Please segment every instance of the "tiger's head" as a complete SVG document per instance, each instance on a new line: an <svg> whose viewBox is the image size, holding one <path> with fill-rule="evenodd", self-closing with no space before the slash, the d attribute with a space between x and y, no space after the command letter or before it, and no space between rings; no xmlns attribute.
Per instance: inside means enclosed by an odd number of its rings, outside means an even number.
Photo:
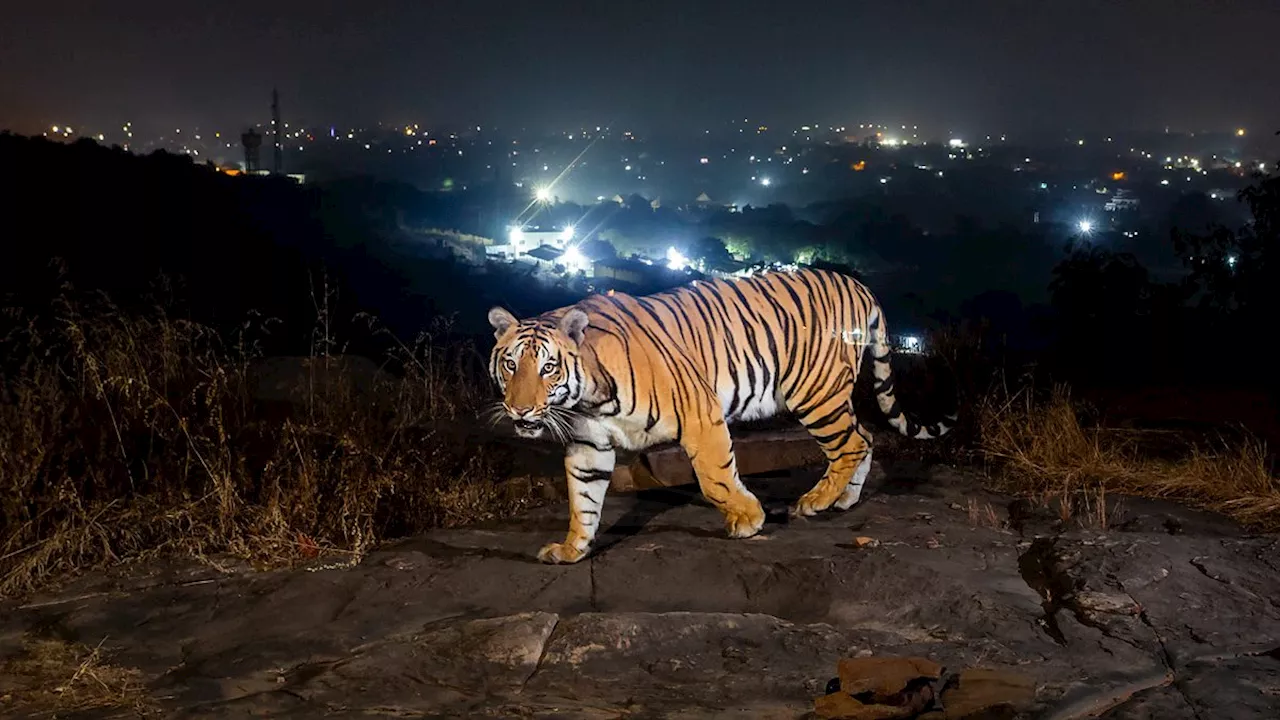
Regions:
<svg viewBox="0 0 1280 720"><path fill-rule="evenodd" d="M539 438L547 431L560 441L568 441L574 407L581 400L583 392L583 374L579 351L588 322L587 314L573 307L556 318L544 316L521 321L503 308L495 307L489 311L488 318L495 331L496 343L490 357L490 373L503 393L501 409L514 423L517 434L526 438Z"/></svg>

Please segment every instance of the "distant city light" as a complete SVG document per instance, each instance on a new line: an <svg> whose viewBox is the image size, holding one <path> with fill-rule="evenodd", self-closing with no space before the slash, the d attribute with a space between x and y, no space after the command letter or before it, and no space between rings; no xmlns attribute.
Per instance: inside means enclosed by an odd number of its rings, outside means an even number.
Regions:
<svg viewBox="0 0 1280 720"><path fill-rule="evenodd" d="M1087 235L1091 233L1094 228L1093 223L1089 220L1080 220L1078 223L1078 228L1080 232Z"/></svg>
<svg viewBox="0 0 1280 720"><path fill-rule="evenodd" d="M549 202L552 198L552 194L550 189L545 187L535 189L535 196L538 201L544 203Z"/></svg>
<svg viewBox="0 0 1280 720"><path fill-rule="evenodd" d="M575 247L569 247L561 256L560 261L569 272L578 272L585 271L589 263L586 257Z"/></svg>
<svg viewBox="0 0 1280 720"><path fill-rule="evenodd" d="M673 247L669 247L666 254L668 268L677 271L682 270L688 266L689 262L688 258L683 255L680 251Z"/></svg>
<svg viewBox="0 0 1280 720"><path fill-rule="evenodd" d="M762 186L767 187L771 186L771 180L767 177L762 177L759 181Z"/></svg>
<svg viewBox="0 0 1280 720"><path fill-rule="evenodd" d="M1165 186L1169 185L1169 180L1167 179L1162 179L1160 182L1161 185Z"/></svg>
<svg viewBox="0 0 1280 720"><path fill-rule="evenodd" d="M965 143L962 139L958 138L951 138L948 143L950 147L955 148L961 148L965 147Z"/></svg>
<svg viewBox="0 0 1280 720"><path fill-rule="evenodd" d="M709 164L709 158L705 157L701 157L699 161L701 165L705 165Z"/></svg>
<svg viewBox="0 0 1280 720"><path fill-rule="evenodd" d="M1238 128L1236 131L1236 135L1240 137L1242 137L1246 135L1246 130L1243 128Z"/></svg>
<svg viewBox="0 0 1280 720"><path fill-rule="evenodd" d="M880 184L886 184L889 182L890 178L886 177L880 177L879 180Z"/></svg>
<svg viewBox="0 0 1280 720"><path fill-rule="evenodd" d="M1237 256L1233 255L1228 255L1226 259L1226 263L1228 267L1234 269L1236 265L1238 260Z"/></svg>
<svg viewBox="0 0 1280 720"><path fill-rule="evenodd" d="M562 241L567 242L571 241L574 237L575 233L575 228L571 225L565 227L562 231L560 236Z"/></svg>

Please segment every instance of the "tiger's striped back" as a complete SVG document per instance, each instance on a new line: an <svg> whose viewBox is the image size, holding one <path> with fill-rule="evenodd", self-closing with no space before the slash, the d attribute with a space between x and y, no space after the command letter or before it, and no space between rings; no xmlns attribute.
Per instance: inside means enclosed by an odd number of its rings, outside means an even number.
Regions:
<svg viewBox="0 0 1280 720"><path fill-rule="evenodd" d="M711 386L727 421L768 418L785 408L798 413L822 399L843 369L858 374L864 349L871 349L878 402L893 428L910 437L933 438L948 431L946 424L921 425L902 412L894 394L887 329L882 310L870 290L854 278L825 270L805 268L793 271L771 271L741 278L704 280L653 295L637 297L616 293L593 296L578 304L591 316L599 316L617 331L629 334L629 345L647 345L670 366L672 383L683 397L692 397L686 387L703 383Z"/></svg>

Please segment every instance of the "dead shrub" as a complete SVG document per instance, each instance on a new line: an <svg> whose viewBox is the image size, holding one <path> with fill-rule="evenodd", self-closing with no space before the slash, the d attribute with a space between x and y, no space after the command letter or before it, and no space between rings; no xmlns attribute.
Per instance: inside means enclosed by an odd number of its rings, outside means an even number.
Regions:
<svg viewBox="0 0 1280 720"><path fill-rule="evenodd" d="M27 716L31 713L48 714L56 717L61 713L97 710L125 710L141 716L155 707L147 694L141 674L137 669L113 665L101 642L94 647L52 639L28 638L19 655L0 664L0 682L16 686L0 689L0 709L6 716Z"/></svg>
<svg viewBox="0 0 1280 720"><path fill-rule="evenodd" d="M488 390L477 354L468 344L449 341L449 327L439 325L410 344L397 343L379 372L358 377L328 332L323 302L310 356L301 367L301 399L283 413L266 412L254 392L263 323L249 323L231 338L164 312L124 313L104 299L76 303L64 296L48 318L9 313L0 333L0 468L0 596L25 592L53 579L107 563L167 551L201 558L224 552L274 566L334 551L354 558L384 537L510 514L530 501L496 482L506 477L505 458L484 446L460 441L450 428L473 417Z"/></svg>
<svg viewBox="0 0 1280 720"><path fill-rule="evenodd" d="M1082 509L1090 524L1106 528L1114 511L1107 508L1107 493L1173 500L1226 515L1250 527L1266 530L1280 529L1280 482L1272 475L1265 447L1258 441L1202 443L1183 443L1181 454L1153 453L1156 436L1157 431L1137 431L1089 425L1081 421L1082 408L1073 402L1066 387L1057 387L1048 398L1037 400L1029 390L987 400L979 409L980 449L985 458L997 465L997 486L1002 490L1040 499L1045 505L1057 500L1065 521Z"/></svg>

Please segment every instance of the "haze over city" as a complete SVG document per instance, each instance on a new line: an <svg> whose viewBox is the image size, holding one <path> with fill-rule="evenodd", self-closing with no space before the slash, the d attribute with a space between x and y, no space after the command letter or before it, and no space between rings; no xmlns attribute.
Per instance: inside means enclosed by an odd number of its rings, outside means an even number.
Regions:
<svg viewBox="0 0 1280 720"><path fill-rule="evenodd" d="M775 124L905 123L922 126L929 135L1173 129L1179 131L1263 126L1280 114L1280 71L1273 50L1280 6L1267 0L1204 2L1154 0L1047 2L806 2L659 0L655 2L336 2L332 0L190 4L142 0L121 5L76 0L57 4L23 3L7 10L0 45L0 127L32 133L52 123L233 126L263 119L270 88L279 87L294 122L317 124L403 123L481 125L542 131L597 124L626 125L641 131L682 130L744 118Z"/></svg>

